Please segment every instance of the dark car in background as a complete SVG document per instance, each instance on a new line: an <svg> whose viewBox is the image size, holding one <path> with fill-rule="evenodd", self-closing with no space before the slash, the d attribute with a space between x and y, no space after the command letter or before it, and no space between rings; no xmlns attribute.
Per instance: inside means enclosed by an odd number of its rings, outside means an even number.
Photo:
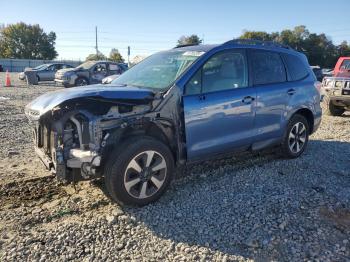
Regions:
<svg viewBox="0 0 350 262"><path fill-rule="evenodd" d="M82 64L75 68L65 69L60 70L56 73L55 78L55 83L61 84L65 87L81 86L93 84L97 84L101 83L103 79L109 76L114 75L119 75L128 69L125 64L108 61L89 61Z"/></svg>
<svg viewBox="0 0 350 262"><path fill-rule="evenodd" d="M311 66L312 69L318 81L322 82L324 76L323 74L323 70L318 66Z"/></svg>
<svg viewBox="0 0 350 262"><path fill-rule="evenodd" d="M18 76L20 80L25 80L26 78L26 72L31 71L35 71L38 82L41 81L54 81L55 75L55 73L59 70L64 69L73 68L73 66L65 63L51 63L47 64L43 64L38 66L34 68L26 68L23 73L22 71Z"/></svg>

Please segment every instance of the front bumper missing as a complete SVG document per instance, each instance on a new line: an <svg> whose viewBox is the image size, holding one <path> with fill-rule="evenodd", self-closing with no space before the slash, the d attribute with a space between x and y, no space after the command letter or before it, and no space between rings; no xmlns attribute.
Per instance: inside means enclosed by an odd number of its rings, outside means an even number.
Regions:
<svg viewBox="0 0 350 262"><path fill-rule="evenodd" d="M54 175L56 172L54 166L54 164L52 160L46 155L44 151L37 147L35 147L35 153L37 154L39 158L48 170L50 170Z"/></svg>
<svg viewBox="0 0 350 262"><path fill-rule="evenodd" d="M92 166L96 167L100 166L101 158L101 157L94 152L89 150L74 149L70 149L70 156L71 158L67 160L67 167L74 168L81 168L84 163L89 164Z"/></svg>
<svg viewBox="0 0 350 262"><path fill-rule="evenodd" d="M100 167L101 161L101 156L92 151L88 150L75 149L71 149L69 154L70 158L65 163L60 156L53 155L57 158L55 159L50 158L41 148L35 147L35 151L39 158L48 170L59 179L69 181L70 179L69 173L73 169L80 169L82 177L86 179L90 178L96 174L96 168Z"/></svg>

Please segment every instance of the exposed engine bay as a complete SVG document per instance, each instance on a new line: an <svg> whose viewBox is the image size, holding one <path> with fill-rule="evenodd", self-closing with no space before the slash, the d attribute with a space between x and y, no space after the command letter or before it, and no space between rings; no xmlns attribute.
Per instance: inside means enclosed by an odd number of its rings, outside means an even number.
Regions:
<svg viewBox="0 0 350 262"><path fill-rule="evenodd" d="M56 105L42 115L30 103L26 108L25 112L32 126L35 144L35 150L46 167L59 178L69 182L79 179L89 179L103 176L103 167L108 157L108 153L124 139L131 136L143 133L155 136L168 142L177 151L179 140L178 132L179 128L173 124L178 115L176 103L170 103L175 107L167 108L162 108L162 99L156 97L148 96L142 99L131 99L109 98L96 96L90 96L70 99ZM166 100L170 99L178 101L173 94L168 96ZM75 177L80 174L80 178Z"/></svg>

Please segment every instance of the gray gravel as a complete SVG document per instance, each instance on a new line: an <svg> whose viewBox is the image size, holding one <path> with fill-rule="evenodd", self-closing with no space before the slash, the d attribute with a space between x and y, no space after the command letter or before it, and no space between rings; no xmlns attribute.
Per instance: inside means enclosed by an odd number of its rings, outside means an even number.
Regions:
<svg viewBox="0 0 350 262"><path fill-rule="evenodd" d="M60 184L45 172L32 153L28 130L23 117L23 105L33 97L55 87L37 87L28 89L17 88L10 91L0 88L0 96L10 96L10 100L0 102L0 111L9 113L0 115L0 138L3 149L0 155L0 163L3 167L0 174L0 261L68 261L119 261L126 260L141 261L247 261L251 260L264 261L346 261L350 259L350 114L340 117L323 117L321 128L311 138L309 146L304 155L296 160L283 160L270 150L262 153L248 154L189 166L178 172L178 176L167 193L157 202L142 208L123 208L110 202L104 193L103 181L82 182L75 186ZM18 176L12 169L20 168L22 175ZM20 154L7 155L10 148ZM13 127L22 131L12 135ZM19 166L13 168L6 163Z"/></svg>

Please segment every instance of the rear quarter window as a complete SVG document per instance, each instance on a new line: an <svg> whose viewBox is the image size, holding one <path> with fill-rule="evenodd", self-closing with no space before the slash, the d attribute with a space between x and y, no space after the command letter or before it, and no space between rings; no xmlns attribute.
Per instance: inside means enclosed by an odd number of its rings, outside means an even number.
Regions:
<svg viewBox="0 0 350 262"><path fill-rule="evenodd" d="M283 54L283 57L286 63L287 69L289 73L290 76L288 80L291 81L296 81L301 80L308 76L309 72L306 66L300 58L294 55L287 54Z"/></svg>

